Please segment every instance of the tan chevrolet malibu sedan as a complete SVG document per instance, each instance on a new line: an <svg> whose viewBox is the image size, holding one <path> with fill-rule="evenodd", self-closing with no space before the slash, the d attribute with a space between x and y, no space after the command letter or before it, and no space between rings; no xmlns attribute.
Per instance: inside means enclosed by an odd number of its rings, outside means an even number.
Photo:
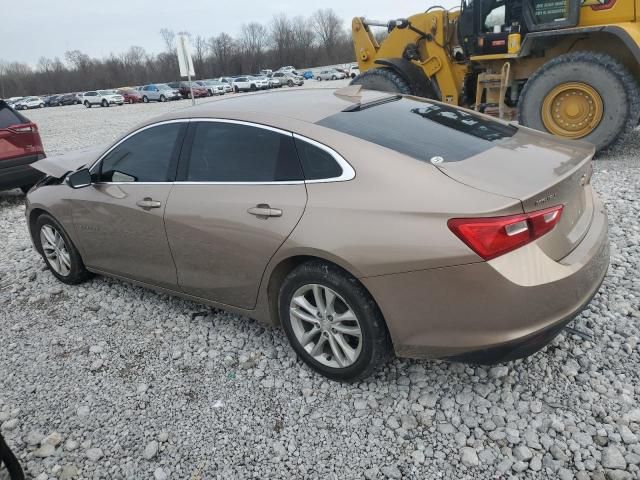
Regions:
<svg viewBox="0 0 640 480"><path fill-rule="evenodd" d="M483 363L501 362L529 355L548 343L595 296L609 264L606 212L590 186L592 145L563 140L430 100L371 91L314 89L242 96L175 111L136 127L104 151L87 151L41 161L34 165L48 175L28 194L26 213L32 241L55 277L69 285L84 281L93 273L112 276L282 326L297 354L312 368L333 380L352 381L368 376L393 353L402 357L445 358Z"/></svg>

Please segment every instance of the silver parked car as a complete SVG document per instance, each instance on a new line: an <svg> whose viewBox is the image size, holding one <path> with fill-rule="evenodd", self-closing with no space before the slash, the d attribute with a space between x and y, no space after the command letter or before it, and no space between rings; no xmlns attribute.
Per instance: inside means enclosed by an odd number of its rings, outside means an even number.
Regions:
<svg viewBox="0 0 640 480"><path fill-rule="evenodd" d="M155 101L164 102L170 100L177 100L182 98L179 90L172 88L165 84L150 84L143 87L141 91L142 97L142 102L147 103L150 101Z"/></svg>
<svg viewBox="0 0 640 480"><path fill-rule="evenodd" d="M327 69L322 71L316 75L316 81L329 80L335 80L347 78L346 77L345 73L342 72L335 69Z"/></svg>

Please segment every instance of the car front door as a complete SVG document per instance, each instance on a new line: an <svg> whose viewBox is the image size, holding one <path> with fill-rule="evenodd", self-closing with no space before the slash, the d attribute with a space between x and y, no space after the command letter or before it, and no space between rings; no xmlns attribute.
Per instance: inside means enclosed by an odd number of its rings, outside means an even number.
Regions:
<svg viewBox="0 0 640 480"><path fill-rule="evenodd" d="M145 127L129 136L115 146L91 169L93 182L90 186L75 190L72 205L73 220L85 263L90 267L103 272L134 279L162 287L177 288L176 271L167 240L164 225L163 216L175 173L178 154L182 144L187 123L172 121Z"/></svg>
<svg viewBox="0 0 640 480"><path fill-rule="evenodd" d="M176 182L168 200L165 215L165 224L169 242L177 268L179 285L184 292L225 304L248 309L254 308L262 276L269 261L293 230L303 213L307 198L302 172L291 133L241 122L219 120L191 122L181 157Z"/></svg>

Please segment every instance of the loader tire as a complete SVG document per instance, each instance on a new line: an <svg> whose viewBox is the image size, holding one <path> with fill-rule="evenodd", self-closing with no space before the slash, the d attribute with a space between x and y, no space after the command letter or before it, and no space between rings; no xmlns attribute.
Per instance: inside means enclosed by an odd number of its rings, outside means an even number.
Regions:
<svg viewBox="0 0 640 480"><path fill-rule="evenodd" d="M609 55L597 52L583 51L576 51L559 56L540 67L529 79L525 85L518 103L520 124L566 138L586 140L596 145L596 151L602 151L623 140L638 124L640 116L640 90L636 81L626 67Z"/></svg>
<svg viewBox="0 0 640 480"><path fill-rule="evenodd" d="M365 89L404 94L410 95L413 94L411 87L401 76L389 68L382 67L380 68L373 68L356 76L350 83L350 85L362 85Z"/></svg>

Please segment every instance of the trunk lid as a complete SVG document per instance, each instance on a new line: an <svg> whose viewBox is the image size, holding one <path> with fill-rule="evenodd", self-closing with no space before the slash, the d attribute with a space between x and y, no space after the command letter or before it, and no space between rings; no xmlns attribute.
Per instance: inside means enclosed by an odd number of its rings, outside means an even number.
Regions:
<svg viewBox="0 0 640 480"><path fill-rule="evenodd" d="M518 133L495 144L493 148L461 161L439 163L436 168L451 178L474 188L520 200L524 211L530 212L558 205L564 205L560 222L553 230L538 240L537 244L554 260L560 260L570 253L586 235L593 216L593 200L590 182L592 170L591 159L596 149L588 143L560 139L529 129L520 127Z"/></svg>

